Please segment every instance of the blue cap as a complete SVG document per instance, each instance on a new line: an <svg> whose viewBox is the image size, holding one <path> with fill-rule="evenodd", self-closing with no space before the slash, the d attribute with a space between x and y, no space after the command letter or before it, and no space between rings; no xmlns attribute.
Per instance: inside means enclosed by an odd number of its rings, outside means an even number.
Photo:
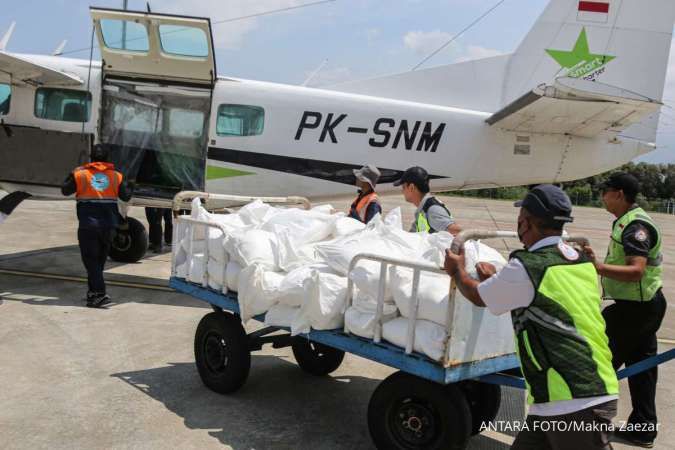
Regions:
<svg viewBox="0 0 675 450"><path fill-rule="evenodd" d="M573 218L571 215L572 209L572 205L568 196L562 189L556 186L548 184L543 184L537 186L530 190L523 200L515 202L513 206L525 208L530 214L538 217L566 223L573 222Z"/></svg>

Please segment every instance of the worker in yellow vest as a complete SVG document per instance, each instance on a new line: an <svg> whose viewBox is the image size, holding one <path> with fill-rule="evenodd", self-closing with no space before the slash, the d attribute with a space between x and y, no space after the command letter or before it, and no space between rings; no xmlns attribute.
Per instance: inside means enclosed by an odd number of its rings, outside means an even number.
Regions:
<svg viewBox="0 0 675 450"><path fill-rule="evenodd" d="M603 185L602 199L606 209L617 218L613 225L608 251L604 262L597 261L593 249L585 247L586 254L595 261L596 269L600 275L605 298L613 299L615 303L606 308L603 312L607 325L607 333L613 356L613 365L617 369L623 365L631 365L656 354L657 350L656 332L660 328L667 306L662 290L662 244L660 230L649 215L635 203L640 188L639 181L628 173L619 172L611 175ZM658 369L655 367L628 379L633 410L628 419L629 426L615 432L618 437L635 445L651 449L657 434L657 418L655 401Z"/></svg>
<svg viewBox="0 0 675 450"><path fill-rule="evenodd" d="M104 266L108 256L115 228L119 225L120 217L118 209L118 200L129 201L132 194L131 189L125 181L122 174L116 170L113 164L108 162L108 153L106 148L97 144L91 151L91 162L76 168L66 179L61 187L62 195L75 194L77 202L78 238L82 260L88 274L88 291L86 297L87 307L100 307L110 302L110 297L106 292L106 287L103 275Z"/></svg>
<svg viewBox="0 0 675 450"><path fill-rule="evenodd" d="M526 384L529 409L525 424L515 439L512 450L572 449L579 450L611 450L609 439L611 420L616 414L619 388L602 316L597 272L591 260L562 240L564 225L573 221L571 201L561 189L552 185L538 185L514 206L521 207L516 228L524 249L513 252L507 265L497 273L495 267L487 263L480 263L476 266L481 282L472 278L466 270L464 256L447 250L444 269L452 277L463 296L478 307L486 307L495 316L510 312L513 325L517 352Z"/></svg>
<svg viewBox="0 0 675 450"><path fill-rule="evenodd" d="M417 208L414 215L414 219L409 231L412 232L422 232L435 233L441 231L446 231L454 235L460 232L461 228L455 221L452 215L445 205L430 193L429 176L426 170L417 166L409 168L405 171L400 179L394 182L394 186L401 186L403 195L406 201L416 206Z"/></svg>
<svg viewBox="0 0 675 450"><path fill-rule="evenodd" d="M382 208L375 190L380 176L380 171L375 167L371 165L367 165L353 172L356 178L355 184L359 188L357 197L350 207L349 216L364 223L368 223L375 216L382 213Z"/></svg>

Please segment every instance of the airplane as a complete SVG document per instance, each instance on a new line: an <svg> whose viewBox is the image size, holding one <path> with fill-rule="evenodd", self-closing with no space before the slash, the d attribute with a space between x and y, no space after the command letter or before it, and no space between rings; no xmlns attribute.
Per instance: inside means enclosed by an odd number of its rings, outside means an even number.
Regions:
<svg viewBox="0 0 675 450"><path fill-rule="evenodd" d="M136 184L133 206L166 206L176 192L186 190L257 196L303 195L309 197L354 193L352 169L370 163L382 171L380 193L394 189L392 184L408 166L423 166L432 174L434 191L564 182L591 176L617 167L654 149L675 18L675 3L671 0L552 0L514 53L337 85L321 89L218 76L210 20L205 18L90 7L102 61L6 52L7 36L0 41L0 188L8 192L22 191L39 198L59 198L62 179L77 165L87 161L91 146L98 142L110 148L114 164ZM130 217L118 231L111 256L120 262L141 259L148 244L143 226Z"/></svg>

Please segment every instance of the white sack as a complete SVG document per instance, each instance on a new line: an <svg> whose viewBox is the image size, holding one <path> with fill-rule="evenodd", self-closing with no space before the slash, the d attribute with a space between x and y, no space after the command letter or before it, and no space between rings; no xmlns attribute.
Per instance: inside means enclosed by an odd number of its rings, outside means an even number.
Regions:
<svg viewBox="0 0 675 450"><path fill-rule="evenodd" d="M304 286L306 294L305 300L291 327L292 336L302 333L308 333L310 329L325 330L340 328L344 323L344 315L347 292L347 278L314 270L311 277L306 281Z"/></svg>
<svg viewBox="0 0 675 450"><path fill-rule="evenodd" d="M437 274L426 272L422 272L420 278L417 297L419 301L418 314L418 319L422 319L434 322L441 325L445 325L447 312L450 283L450 276L443 274ZM402 316L409 317L410 300L412 291L412 286L413 274L411 269L399 267L391 267L390 274L392 292L394 300ZM456 301L467 301L457 292Z"/></svg>
<svg viewBox="0 0 675 450"><path fill-rule="evenodd" d="M226 269L227 265L224 265L215 259L209 258L207 269L208 271L208 280L209 286L213 289L221 290L224 294L227 292L226 279ZM223 289L223 285L225 285L224 291Z"/></svg>
<svg viewBox="0 0 675 450"><path fill-rule="evenodd" d="M251 226L259 226L270 219L280 211L280 210L262 202L261 200L256 200L239 209L237 213L238 215L245 224Z"/></svg>
<svg viewBox="0 0 675 450"><path fill-rule="evenodd" d="M202 205L199 198L192 199L192 207L190 217L197 220L204 221L209 221L210 215ZM206 226L200 225L190 224L187 228L187 236L189 239L190 226L194 226L194 240L205 240L206 234Z"/></svg>
<svg viewBox="0 0 675 450"><path fill-rule="evenodd" d="M352 306L348 308L345 314L345 327L352 333L358 336L369 338L373 338L375 329L375 316L377 304L375 301L363 295L357 294ZM396 305L384 303L383 308L383 324L399 316Z"/></svg>
<svg viewBox="0 0 675 450"><path fill-rule="evenodd" d="M203 283L204 275L206 269L206 265L205 256L202 252L198 254L193 254L192 259L188 261L188 278L191 282L200 284Z"/></svg>
<svg viewBox="0 0 675 450"><path fill-rule="evenodd" d="M300 307L294 307L280 304L276 304L269 309L265 316L265 326L290 327L293 321L300 309Z"/></svg>
<svg viewBox="0 0 675 450"><path fill-rule="evenodd" d="M436 361L440 361L443 357L443 348L445 337L445 328L435 323L424 320L418 320L415 325L415 338L413 348L414 351L424 354ZM382 337L387 341L401 348L405 348L407 337L407 329L408 319L403 317L399 317L388 322L383 325Z"/></svg>
<svg viewBox="0 0 675 450"><path fill-rule="evenodd" d="M333 214L334 208L331 204L327 204L325 205L320 205L313 207L312 207L310 211L317 213L326 214L330 215Z"/></svg>
<svg viewBox="0 0 675 450"><path fill-rule="evenodd" d="M328 214L324 214L319 212L302 210L296 208L283 210L272 217L261 226L261 229L277 234L283 230L287 232L292 243L297 246L320 241L327 239L332 234L335 217Z"/></svg>
<svg viewBox="0 0 675 450"><path fill-rule="evenodd" d="M327 264L316 264L312 265L299 267L286 274L279 287L279 295L278 299L279 303L289 306L299 307L304 303L306 295L305 286L305 282L311 278L314 271L327 274L334 274L334 272Z"/></svg>
<svg viewBox="0 0 675 450"><path fill-rule="evenodd" d="M282 275L278 273L265 270L264 266L258 264L254 264L243 269L240 274L239 281L238 301L240 309L240 313L243 323L255 316L267 312L271 306L277 303L279 285L283 279Z"/></svg>
<svg viewBox="0 0 675 450"><path fill-rule="evenodd" d="M275 235L267 231L255 229L233 233L225 243L225 247L231 258L243 267L245 267L255 264L263 265L270 270L277 270L277 239Z"/></svg>
<svg viewBox="0 0 675 450"><path fill-rule="evenodd" d="M364 230L366 226L365 224L357 220L350 217L340 217L335 220L334 224L334 228L332 234L333 237L337 238L349 235Z"/></svg>
<svg viewBox="0 0 675 450"><path fill-rule="evenodd" d="M289 272L299 267L311 265L320 262L320 258L316 255L315 244L306 244L299 247L293 243L287 230L282 230L276 233L277 241L277 251L278 259L277 264L282 271Z"/></svg>
<svg viewBox="0 0 675 450"><path fill-rule="evenodd" d="M237 292L239 288L239 277L242 270L241 266L235 261L230 261L226 267L226 284L229 291Z"/></svg>
<svg viewBox="0 0 675 450"><path fill-rule="evenodd" d="M209 234L208 243L209 257L214 259L225 266L229 260L229 256L224 246L224 236L221 230L216 228L209 228Z"/></svg>

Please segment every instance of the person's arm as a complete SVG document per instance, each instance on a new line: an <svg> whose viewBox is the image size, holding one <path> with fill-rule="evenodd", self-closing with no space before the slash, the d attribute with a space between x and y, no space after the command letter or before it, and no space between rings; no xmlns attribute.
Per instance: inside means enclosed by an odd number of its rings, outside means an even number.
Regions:
<svg viewBox="0 0 675 450"><path fill-rule="evenodd" d="M584 252L587 256L594 264L598 273L602 276L623 282L636 282L642 279L647 266L649 252L651 248L652 239L649 231L645 226L638 223L633 223L628 226L622 235L622 242L626 256L625 259L625 265L611 265L598 261L594 251L589 245L583 248Z"/></svg>
<svg viewBox="0 0 675 450"><path fill-rule="evenodd" d="M77 189L75 180L73 175L72 173L68 175L68 176L64 181L61 187L61 191L63 196L69 196L75 193Z"/></svg>
<svg viewBox="0 0 675 450"><path fill-rule="evenodd" d="M451 234L455 236L461 232L462 230L462 228L455 222L454 222L447 227L447 231Z"/></svg>
<svg viewBox="0 0 675 450"><path fill-rule="evenodd" d="M380 204L376 202L371 202L368 206L366 211L365 218L365 223L367 223L371 221L373 217L374 217L378 214L382 214L382 209Z"/></svg>
<svg viewBox="0 0 675 450"><path fill-rule="evenodd" d="M133 194L133 183L128 182L124 178L119 187L118 196L120 200L124 202L128 202L131 198Z"/></svg>
<svg viewBox="0 0 675 450"><path fill-rule="evenodd" d="M465 262L463 253L458 255L453 253L449 248L446 252L444 267L445 272L452 277L462 295L475 305L479 307L484 307L486 306L478 291L479 282L469 276L465 269Z"/></svg>
<svg viewBox="0 0 675 450"><path fill-rule="evenodd" d="M457 224L453 218L442 206L435 205L428 209L427 213L429 224L434 230L446 230L452 234L455 235L461 231L461 227Z"/></svg>

